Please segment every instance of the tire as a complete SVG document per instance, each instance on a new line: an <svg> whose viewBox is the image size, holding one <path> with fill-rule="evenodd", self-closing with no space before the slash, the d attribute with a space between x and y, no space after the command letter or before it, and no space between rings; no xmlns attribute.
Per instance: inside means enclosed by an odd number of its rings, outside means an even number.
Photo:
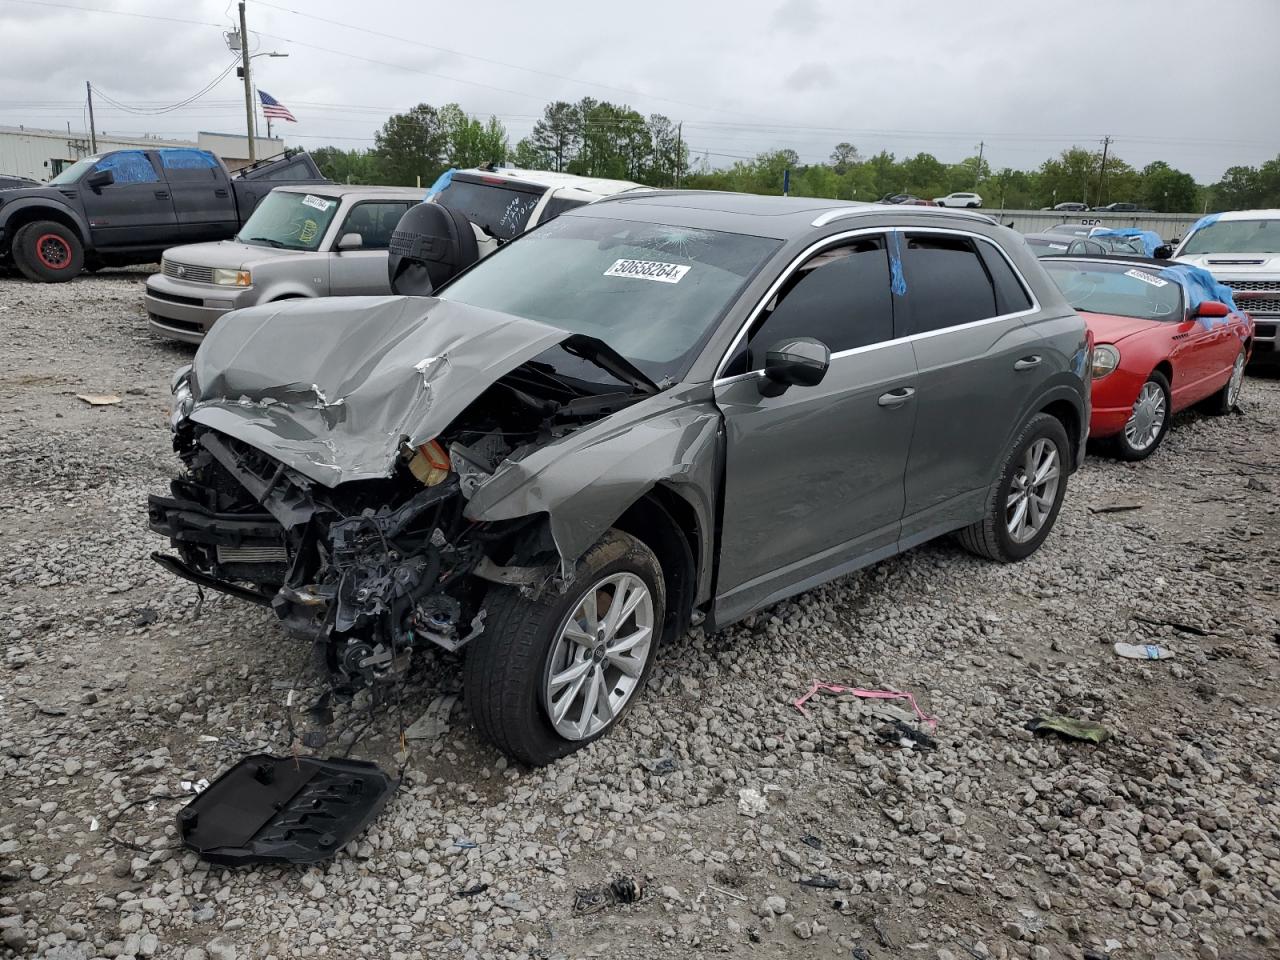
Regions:
<svg viewBox="0 0 1280 960"><path fill-rule="evenodd" d="M1242 347L1237 356L1232 369L1232 373L1226 384L1217 392L1205 400L1204 405L1205 410L1212 415L1219 416L1230 414L1236 408L1243 383L1246 360L1246 350Z"/></svg>
<svg viewBox="0 0 1280 960"><path fill-rule="evenodd" d="M1112 439L1111 444L1112 450L1117 458L1131 462L1140 461L1152 455L1162 442L1168 430L1171 420L1171 396L1169 383L1164 374L1154 370L1140 389L1139 400L1135 401L1135 411L1134 416L1121 432ZM1163 414L1154 436L1144 443L1138 442L1129 436L1129 427L1138 416L1138 407L1144 391L1148 391L1154 385L1162 399Z"/></svg>
<svg viewBox="0 0 1280 960"><path fill-rule="evenodd" d="M60 223L49 221L35 221L19 229L13 238L12 253L15 264L25 277L35 282L53 283L70 281L80 274L84 266L84 252L82 243L75 231Z"/></svg>
<svg viewBox="0 0 1280 960"><path fill-rule="evenodd" d="M573 584L565 593L529 600L509 586L491 586L485 602L487 614L485 631L467 646L464 668L464 692L470 715L482 736L509 758L531 766L541 766L563 757L610 732L638 699L652 669L665 612L664 578L659 562L647 545L627 534L612 529L579 559ZM628 664L635 677L616 670L613 659L600 660L602 650L561 637L576 613L582 612L588 595L596 597L596 616L602 616L599 605L618 593L610 578L625 579L632 589L639 582L648 590L648 648ZM604 686L597 689L596 700L610 685L616 694L628 683L633 684L607 720L586 709L598 663ZM585 686L567 682L560 687L560 703L553 702L550 680L554 666L566 675L583 666ZM643 632L644 598L636 612L621 623L622 630L632 629L626 640ZM557 729L549 710L567 706L561 729ZM577 716L582 729L569 736L563 730ZM566 652L582 660L562 660Z"/></svg>
<svg viewBox="0 0 1280 960"><path fill-rule="evenodd" d="M968 208L977 208L979 204L975 203L967 203L966 206Z"/></svg>
<svg viewBox="0 0 1280 960"><path fill-rule="evenodd" d="M1066 492L1068 466L1072 456L1070 441L1061 422L1049 414L1039 413L1031 417L1012 443L1001 467L999 477L988 496L984 518L957 533L961 545L970 552L997 562L1008 563L1023 559L1036 551L1052 529ZM1048 510L1039 509L1040 524L1030 536L1015 536L1011 529L1011 498L1032 453L1039 455L1049 448L1054 450L1056 473L1036 486L1041 492L1036 498L1036 505L1049 500ZM1030 498L1023 496L1025 514L1034 515ZM1052 493L1048 489L1049 479L1054 481Z"/></svg>

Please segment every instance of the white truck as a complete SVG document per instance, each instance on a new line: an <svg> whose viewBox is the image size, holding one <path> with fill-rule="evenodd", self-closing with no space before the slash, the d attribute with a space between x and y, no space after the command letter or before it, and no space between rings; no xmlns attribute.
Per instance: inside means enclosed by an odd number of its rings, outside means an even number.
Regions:
<svg viewBox="0 0 1280 960"><path fill-rule="evenodd" d="M1196 222L1177 245L1172 258L1208 269L1218 281L1230 287L1237 305L1253 317L1255 324L1255 339L1252 355L1252 365L1277 366L1280 362L1277 333L1280 328L1280 209L1229 211L1209 215Z"/></svg>

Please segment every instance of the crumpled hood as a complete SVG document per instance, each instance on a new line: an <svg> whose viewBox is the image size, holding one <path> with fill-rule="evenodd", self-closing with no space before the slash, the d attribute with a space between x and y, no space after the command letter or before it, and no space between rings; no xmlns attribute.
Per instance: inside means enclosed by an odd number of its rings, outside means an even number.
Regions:
<svg viewBox="0 0 1280 960"><path fill-rule="evenodd" d="M170 262L228 269L252 269L254 265L286 258L315 258L315 252L282 249L227 240L187 245L166 249L164 259Z"/></svg>
<svg viewBox="0 0 1280 960"><path fill-rule="evenodd" d="M223 315L202 343L192 364L192 420L242 440L325 486L391 475L403 439L416 446L435 437L493 382L524 362L569 337L569 333L538 322L452 302L416 297L346 297L288 301L253 307Z"/></svg>

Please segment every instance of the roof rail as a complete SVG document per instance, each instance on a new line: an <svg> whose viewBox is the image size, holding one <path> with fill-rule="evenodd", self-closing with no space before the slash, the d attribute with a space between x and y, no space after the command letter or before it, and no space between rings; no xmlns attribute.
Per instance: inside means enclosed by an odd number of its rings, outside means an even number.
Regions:
<svg viewBox="0 0 1280 960"><path fill-rule="evenodd" d="M824 212L814 219L811 225L816 227L824 225L845 217L881 213L897 209L907 210L913 213L923 213L929 216L954 216L998 225L998 221L991 216L967 208L931 207L911 205L876 204L868 203L855 206L837 207Z"/></svg>

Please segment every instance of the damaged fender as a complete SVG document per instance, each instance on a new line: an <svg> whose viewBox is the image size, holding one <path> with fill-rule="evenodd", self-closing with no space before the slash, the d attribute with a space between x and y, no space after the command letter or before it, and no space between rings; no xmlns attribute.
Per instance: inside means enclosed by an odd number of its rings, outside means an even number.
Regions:
<svg viewBox="0 0 1280 960"><path fill-rule="evenodd" d="M697 551L698 581L695 602L704 602L710 594L714 524L714 505L706 494L719 488L721 417L708 385L702 384L658 394L516 460L505 461L473 494L464 515L475 521L509 520L541 513L548 515L550 531L561 558L562 576L568 580L578 557L597 541L632 504L660 483L667 486L692 507L697 518Z"/></svg>

